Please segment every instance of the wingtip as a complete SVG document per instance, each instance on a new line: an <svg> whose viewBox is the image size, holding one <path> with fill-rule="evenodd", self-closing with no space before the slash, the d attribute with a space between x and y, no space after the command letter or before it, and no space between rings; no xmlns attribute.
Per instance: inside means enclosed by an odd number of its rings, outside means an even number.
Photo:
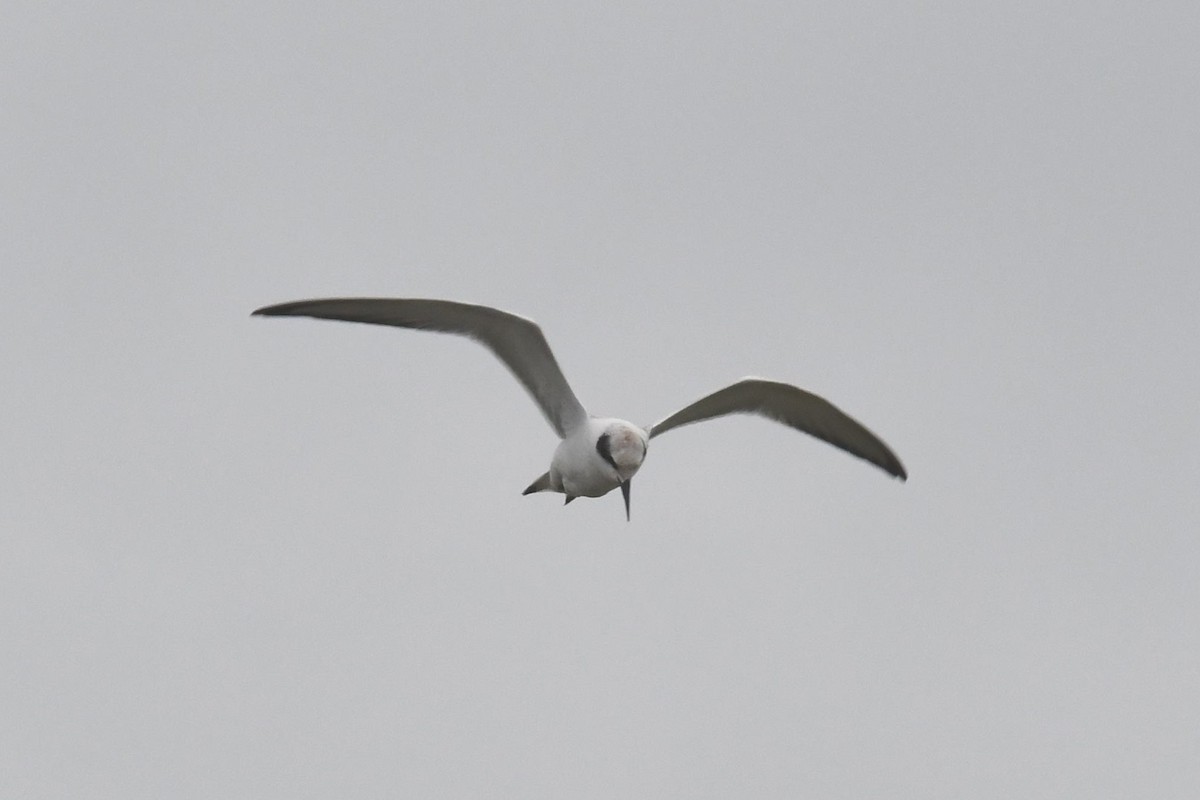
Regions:
<svg viewBox="0 0 1200 800"><path fill-rule="evenodd" d="M323 302L320 300L298 300L264 306L252 311L251 316L307 316L306 311L310 308L313 303L318 303Z"/></svg>
<svg viewBox="0 0 1200 800"><path fill-rule="evenodd" d="M283 312L284 305L275 304L258 308L251 312L251 316L270 316L281 315Z"/></svg>

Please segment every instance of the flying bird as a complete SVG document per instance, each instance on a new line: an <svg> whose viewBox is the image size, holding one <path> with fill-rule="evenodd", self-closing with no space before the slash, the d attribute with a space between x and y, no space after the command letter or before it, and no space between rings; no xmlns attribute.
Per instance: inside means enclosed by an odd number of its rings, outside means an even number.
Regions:
<svg viewBox="0 0 1200 800"><path fill-rule="evenodd" d="M869 462L902 481L908 477L902 463L887 445L869 430L823 398L789 384L753 377L744 378L700 399L645 429L623 419L590 416L577 398L563 374L539 326L530 319L485 306L433 299L337 298L296 301L259 308L252 315L309 317L383 325L463 335L487 347L526 389L560 439L548 470L531 483L522 494L550 491L564 494L566 504L580 496L600 497L620 487L629 520L631 480L645 460L650 440L675 428L728 414L747 413L760 415L816 437Z"/></svg>

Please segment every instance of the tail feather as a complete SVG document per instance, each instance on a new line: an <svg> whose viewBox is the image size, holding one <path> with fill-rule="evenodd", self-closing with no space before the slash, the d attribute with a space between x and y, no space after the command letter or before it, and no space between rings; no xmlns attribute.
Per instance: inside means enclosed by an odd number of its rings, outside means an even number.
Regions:
<svg viewBox="0 0 1200 800"><path fill-rule="evenodd" d="M551 491L550 477L548 472L540 476L523 491L521 495L527 495L533 493L544 491Z"/></svg>

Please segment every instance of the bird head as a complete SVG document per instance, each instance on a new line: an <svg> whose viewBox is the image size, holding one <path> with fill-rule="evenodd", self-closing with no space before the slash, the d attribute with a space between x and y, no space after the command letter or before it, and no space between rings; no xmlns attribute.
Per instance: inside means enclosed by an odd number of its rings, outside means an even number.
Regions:
<svg viewBox="0 0 1200 800"><path fill-rule="evenodd" d="M617 471L620 481L628 481L637 471L645 459L648 443L648 436L645 431L630 423L615 419L606 427L597 440L596 449L602 458Z"/></svg>

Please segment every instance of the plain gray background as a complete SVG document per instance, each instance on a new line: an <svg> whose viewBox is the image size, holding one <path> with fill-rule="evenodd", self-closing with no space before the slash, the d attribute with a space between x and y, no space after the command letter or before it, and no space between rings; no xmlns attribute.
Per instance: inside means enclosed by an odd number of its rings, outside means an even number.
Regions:
<svg viewBox="0 0 1200 800"><path fill-rule="evenodd" d="M7 798L586 797L1195 797L1200 790L1200 422L1200 155L1200 13L1194 3L108 3L9 3L0 30L0 360L0 794ZM827 396L883 436L910 468L907 486L822 443L754 418L730 418L657 438L633 489L633 523L625 523L619 494L562 508L558 497L518 495L548 464L556 439L518 385L481 347L449 337L309 320L250 319L265 303L341 294L442 297L493 304L538 319L588 409L648 424L746 373L787 380Z"/></svg>

